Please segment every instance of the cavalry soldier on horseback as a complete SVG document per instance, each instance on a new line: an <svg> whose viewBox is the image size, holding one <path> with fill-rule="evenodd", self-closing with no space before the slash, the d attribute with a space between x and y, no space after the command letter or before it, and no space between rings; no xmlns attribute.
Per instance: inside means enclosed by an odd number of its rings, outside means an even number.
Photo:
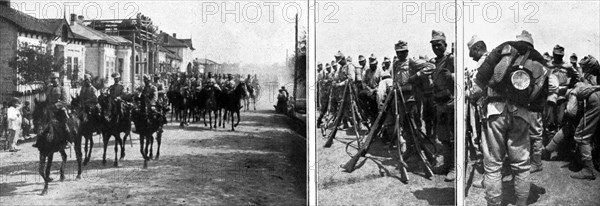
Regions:
<svg viewBox="0 0 600 206"><path fill-rule="evenodd" d="M108 91L109 95L109 99L108 110L110 113L110 118L114 118L113 115L117 115L117 112L115 111L116 107L115 105L121 101L121 99L125 93L125 89L122 82L120 80L120 74L116 72L111 75L112 76L114 80L114 84L109 87Z"/></svg>
<svg viewBox="0 0 600 206"><path fill-rule="evenodd" d="M234 90L236 85L236 83L234 79L233 80L233 75L231 74L227 74L227 80L224 85L224 88L226 92L230 92Z"/></svg>
<svg viewBox="0 0 600 206"><path fill-rule="evenodd" d="M44 125L40 131L41 133L45 132L50 129L50 121L58 121L55 115L59 112L62 112L66 114L66 119L60 121L60 125L67 131L67 134L71 134L70 130L67 124L67 120L69 116L66 106L67 106L67 90L59 84L59 74L56 72L52 72L50 78L50 84L46 90L46 97L47 107L44 109L47 111L45 119L48 122L43 122ZM41 139L37 139L33 147L37 147L38 143ZM64 144L68 147L68 144Z"/></svg>
<svg viewBox="0 0 600 206"><path fill-rule="evenodd" d="M79 98L81 99L83 107L83 111L88 114L95 114L99 115L100 109L98 102L97 89L92 85L91 84L91 75L89 74L85 74L84 77L82 86L80 91Z"/></svg>
<svg viewBox="0 0 600 206"><path fill-rule="evenodd" d="M138 92L139 92L141 98L140 101L144 101L146 108L144 108L147 114L151 112L156 112L155 108L157 100L158 94L157 88L151 83L151 77L148 75L144 75L143 79L144 83L144 86L138 88Z"/></svg>
<svg viewBox="0 0 600 206"><path fill-rule="evenodd" d="M154 84L157 90L158 95L157 100L158 104L162 104L161 105L166 102L166 94L165 87L163 83L158 75L155 75L154 80Z"/></svg>

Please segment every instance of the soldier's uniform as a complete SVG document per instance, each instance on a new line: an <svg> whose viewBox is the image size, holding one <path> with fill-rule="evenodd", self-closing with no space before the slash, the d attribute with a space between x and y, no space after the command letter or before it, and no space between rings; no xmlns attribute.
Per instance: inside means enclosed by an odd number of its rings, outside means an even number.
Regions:
<svg viewBox="0 0 600 206"><path fill-rule="evenodd" d="M151 111L155 111L154 108L156 105L157 100L158 96L158 92L157 88L153 85L149 83L150 81L150 77L146 75L144 78L145 85L138 88L138 92L140 92L141 102L142 100L145 105L145 109L146 113L150 112Z"/></svg>
<svg viewBox="0 0 600 206"><path fill-rule="evenodd" d="M98 103L97 90L93 85L89 84L83 84L80 91L79 97L82 101L85 108L90 108L97 107ZM85 79L89 80L92 77L87 74L86 75Z"/></svg>
<svg viewBox="0 0 600 206"><path fill-rule="evenodd" d="M553 60L548 63L549 72L557 78L559 84L557 97L555 99L554 104L547 104L543 110L543 119L545 120L544 131L547 134L546 137L553 137L556 133L564 124L564 112L567 103L566 94L567 88L572 87L578 80L579 76L570 63L565 62L560 59L553 58ZM556 45L553 50L554 55L564 56L564 49L561 45Z"/></svg>
<svg viewBox="0 0 600 206"><path fill-rule="evenodd" d="M45 92L46 96L47 105L46 109L50 111L51 112L48 112L50 119L51 120L55 120L55 116L54 116L57 111L60 110L66 109L67 99L68 94L66 89L58 84L54 85L53 84L49 85ZM52 78L59 78L59 75L57 73L53 73L51 77Z"/></svg>
<svg viewBox="0 0 600 206"><path fill-rule="evenodd" d="M337 88L340 92L338 93L340 102L338 104L338 108L340 108L342 102L349 103L350 99L349 90L348 93L347 97L348 98L343 101L342 100L343 96L343 92L347 84L351 84L352 85L355 79L355 66L350 62L346 62L346 64L341 67L338 73L337 81ZM348 118L352 116L351 115L350 110L346 110L346 115L343 115L343 119L342 120L344 127L348 128ZM341 55L342 57L343 59L343 55Z"/></svg>
<svg viewBox="0 0 600 206"><path fill-rule="evenodd" d="M326 65L326 69L319 73L319 86L320 92L319 90L320 108L320 113L317 122L318 125L320 125L323 117L327 112L328 108L331 91L332 82L333 80L333 71L331 70L331 66L328 62Z"/></svg>
<svg viewBox="0 0 600 206"><path fill-rule="evenodd" d="M369 64L370 68L367 68L364 72L362 79L363 79L362 86L363 90L359 93L358 97L365 103L367 109L372 122L376 116L378 107L377 98L377 90L380 81L382 77L382 72L381 68L377 67L376 62L373 62L376 64Z"/></svg>
<svg viewBox="0 0 600 206"><path fill-rule="evenodd" d="M365 60L364 56L360 55L358 59L359 65L355 67L355 72L354 70L355 77L355 81L354 82L357 93L358 92L364 89L363 86L363 77L364 71L366 71L369 67L370 66L366 64L366 58ZM362 64L364 64L365 65L360 65Z"/></svg>
<svg viewBox="0 0 600 206"><path fill-rule="evenodd" d="M224 83L224 87L225 91L229 93L230 92L231 92L235 89L236 83L232 76L230 75L228 75L228 80Z"/></svg>
<svg viewBox="0 0 600 206"><path fill-rule="evenodd" d="M485 171L484 178L484 183L486 191L486 199L489 205L499 205L502 200L502 179L501 170L504 160L509 161L514 173L515 191L517 198L517 205L525 205L529 194L530 184L529 180L530 166L530 139L529 137L530 123L535 121L527 107L511 102L508 99L511 94L502 94L491 88L487 87L489 81L493 78L494 70L496 66L504 56L502 51L509 51L516 49L520 54L524 54L527 50L532 51L528 59L538 63L538 65L545 65L545 60L542 55L533 48L533 41L530 34L523 30L522 34L517 36L517 41L512 41L506 42L497 47L489 53L483 64L479 67L474 82L474 88L482 92L481 88L486 88L488 97L487 110L487 134L482 142L483 146L484 164Z"/></svg>
<svg viewBox="0 0 600 206"><path fill-rule="evenodd" d="M113 115L117 115L115 111L114 110L116 109L115 104L116 104L118 100L120 100L125 93L125 88L120 80L120 74L118 73L113 73L111 76L115 79L114 84L109 87L108 90L109 97L108 112L109 110L111 116Z"/></svg>

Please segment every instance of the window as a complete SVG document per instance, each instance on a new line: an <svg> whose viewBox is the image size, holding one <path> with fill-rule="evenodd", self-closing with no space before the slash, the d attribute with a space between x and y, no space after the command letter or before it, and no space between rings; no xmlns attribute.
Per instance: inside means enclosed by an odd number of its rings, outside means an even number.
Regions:
<svg viewBox="0 0 600 206"><path fill-rule="evenodd" d="M123 58L119 58L118 61L118 69L119 73L123 73L124 67L123 69L124 65L124 60Z"/></svg>
<svg viewBox="0 0 600 206"><path fill-rule="evenodd" d="M68 73L68 74L72 74L72 80L78 80L79 72L79 64L78 57L74 57L73 62L73 69L72 73Z"/></svg>
<svg viewBox="0 0 600 206"><path fill-rule="evenodd" d="M72 57L67 57L67 69L66 74L72 74ZM65 75L69 78L71 76L69 75Z"/></svg>

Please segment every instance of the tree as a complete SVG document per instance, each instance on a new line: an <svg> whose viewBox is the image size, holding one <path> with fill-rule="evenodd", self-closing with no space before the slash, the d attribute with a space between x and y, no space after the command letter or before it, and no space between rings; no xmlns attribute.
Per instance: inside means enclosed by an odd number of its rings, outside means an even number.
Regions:
<svg viewBox="0 0 600 206"><path fill-rule="evenodd" d="M17 84L27 84L46 80L52 72L58 72L62 75L64 75L63 67L64 63L63 58L56 59L52 54L46 53L41 52L33 48L27 47L23 47L17 51L17 57L9 62L9 66L16 70L16 72L21 78L20 82L17 82Z"/></svg>

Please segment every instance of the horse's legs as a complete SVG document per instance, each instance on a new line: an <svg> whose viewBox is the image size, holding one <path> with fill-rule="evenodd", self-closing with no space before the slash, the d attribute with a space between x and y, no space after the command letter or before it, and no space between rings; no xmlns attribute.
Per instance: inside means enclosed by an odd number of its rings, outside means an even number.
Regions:
<svg viewBox="0 0 600 206"><path fill-rule="evenodd" d="M83 165L87 165L88 161L89 163L88 154L88 141L89 141L87 136L84 135L85 143L84 147L85 159L83 163Z"/></svg>
<svg viewBox="0 0 600 206"><path fill-rule="evenodd" d="M140 143L140 152L142 155L144 159L144 163L143 168L146 169L147 167L147 156L145 152L144 154L144 149L145 143L144 145L145 136L141 134L139 135Z"/></svg>
<svg viewBox="0 0 600 206"><path fill-rule="evenodd" d="M154 139L151 135L150 138L146 141L148 141L150 145L149 148L149 159L153 159L153 147Z"/></svg>
<svg viewBox="0 0 600 206"><path fill-rule="evenodd" d="M127 138L131 135L130 134L129 132L125 132L125 134L124 134L121 146L121 154L120 159L123 159L125 156L125 147Z"/></svg>
<svg viewBox="0 0 600 206"><path fill-rule="evenodd" d="M208 113L209 119L210 129L213 129L212 118L212 113L210 110ZM215 123L217 121L215 118Z"/></svg>
<svg viewBox="0 0 600 206"><path fill-rule="evenodd" d="M207 126L206 121L206 110L202 112L202 114L204 122L205 128Z"/></svg>
<svg viewBox="0 0 600 206"><path fill-rule="evenodd" d="M255 111L256 109L256 98L254 98L256 97L252 98L252 101L253 105Z"/></svg>
<svg viewBox="0 0 600 206"><path fill-rule="evenodd" d="M76 179L80 179L81 177L82 169L82 156L81 145L82 141L80 136L79 141L76 137L75 144L75 148L76 158L78 166L78 171ZM89 138L85 136L82 138L85 138L87 142L87 138ZM87 143L86 142L86 144L87 147Z"/></svg>
<svg viewBox="0 0 600 206"><path fill-rule="evenodd" d="M46 167L46 159L47 157L40 152L39 157L39 166L38 170L40 175L41 175L44 180L44 188L40 195L46 195L47 193L48 187L48 183L49 181L44 172L44 168Z"/></svg>
<svg viewBox="0 0 600 206"><path fill-rule="evenodd" d="M154 159L158 160L160 155L161 137L162 139L162 129L160 129L157 133L156 139L157 141L157 145L156 158Z"/></svg>
<svg viewBox="0 0 600 206"><path fill-rule="evenodd" d="M235 112L231 111L231 125L232 131L235 131L235 128L233 128L237 125L234 124L234 113Z"/></svg>
<svg viewBox="0 0 600 206"><path fill-rule="evenodd" d="M240 111L236 111L237 116L238 120L237 118L237 124L236 122L235 126L238 126L241 118L240 117ZM233 113L232 115L232 120L233 118Z"/></svg>
<svg viewBox="0 0 600 206"><path fill-rule="evenodd" d="M59 150L62 160L60 167L60 181L64 181L65 179L64 171L64 167L67 162L67 155L64 149L60 149L62 150Z"/></svg>
<svg viewBox="0 0 600 206"><path fill-rule="evenodd" d="M110 134L106 133L107 134L102 134L103 140L103 157L102 164L105 165L106 165L106 152L108 145L109 140L111 136Z"/></svg>
<svg viewBox="0 0 600 206"><path fill-rule="evenodd" d="M118 167L118 150L122 143L121 136L120 138L120 133L118 133L114 135L115 137L114 153L115 152L113 167Z"/></svg>

